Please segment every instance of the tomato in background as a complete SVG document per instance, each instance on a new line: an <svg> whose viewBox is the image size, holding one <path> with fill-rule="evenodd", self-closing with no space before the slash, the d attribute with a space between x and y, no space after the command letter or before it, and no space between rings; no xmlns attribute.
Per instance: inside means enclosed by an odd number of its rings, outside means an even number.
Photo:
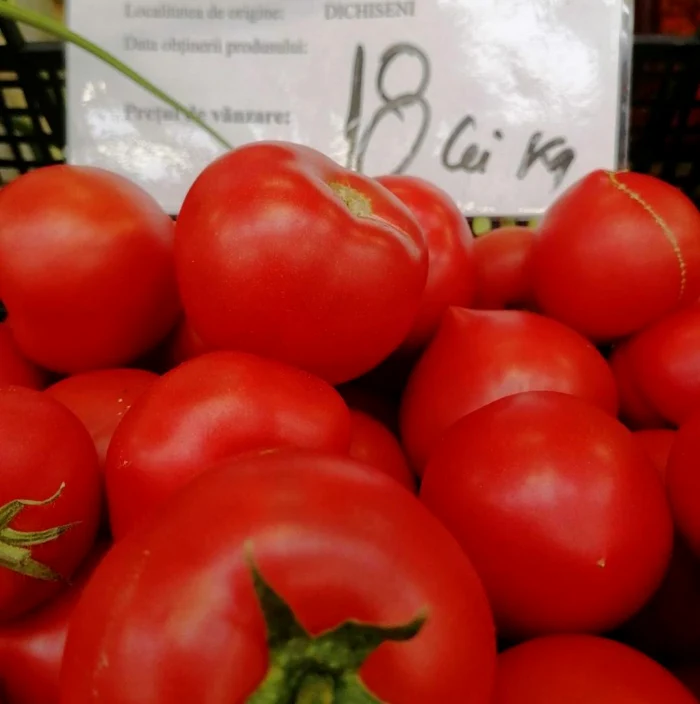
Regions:
<svg viewBox="0 0 700 704"><path fill-rule="evenodd" d="M125 414L137 398L159 378L156 374L143 370L126 368L91 371L68 377L47 388L45 393L59 401L76 415L90 433L97 450L101 468L104 467L107 451L114 432Z"/></svg>
<svg viewBox="0 0 700 704"><path fill-rule="evenodd" d="M431 183L415 176L401 175L386 175L376 179L401 200L412 212L421 227L427 247L429 260L428 277L418 311L409 334L402 344L404 350L419 350L428 344L437 330L445 310L451 306L470 307L474 299L475 283L474 238L467 220L449 194Z"/></svg>
<svg viewBox="0 0 700 704"><path fill-rule="evenodd" d="M34 364L24 357L13 338L8 324L4 321L0 326L0 386L16 385L39 390L46 384L47 374Z"/></svg>
<svg viewBox="0 0 700 704"><path fill-rule="evenodd" d="M80 569L75 579L67 589L45 605L22 618L0 628L0 691L5 695L7 704L58 704L60 696L60 671L69 623L85 585L107 550L107 546L101 543L92 552Z"/></svg>
<svg viewBox="0 0 700 704"><path fill-rule="evenodd" d="M73 413L43 392L13 386L0 388L0 465L3 479L0 488L0 624L19 617L56 595L66 584L93 546L99 522L101 493L97 455L90 435Z"/></svg>
<svg viewBox="0 0 700 704"><path fill-rule="evenodd" d="M208 348L242 350L279 360L307 370L336 385L363 375L391 354L408 335L422 299L428 272L428 254L419 224L405 205L375 180L340 167L336 162L309 148L282 143L258 142L235 149L209 165L198 177L185 199L176 224L175 251L180 290L188 319Z"/></svg>
<svg viewBox="0 0 700 704"><path fill-rule="evenodd" d="M682 425L678 431L669 458L667 468L667 483L670 502L677 528L695 554L700 558L700 470L700 411Z"/></svg>
<svg viewBox="0 0 700 704"><path fill-rule="evenodd" d="M505 651L498 656L495 694L492 704L698 704L696 699L671 673L646 656L622 644L603 638L584 635L559 635L535 639Z"/></svg>
<svg viewBox="0 0 700 704"><path fill-rule="evenodd" d="M481 309L534 308L534 297L531 270L532 251L536 236L535 230L529 227L511 226L496 229L475 239L474 254L476 266L476 296L474 308Z"/></svg>
<svg viewBox="0 0 700 704"><path fill-rule="evenodd" d="M152 197L127 179L97 168L57 165L32 171L4 187L0 205L0 297L8 311L8 321L19 349L32 361L55 372L70 373L126 365L153 348L173 326L180 311L173 259L173 222Z"/></svg>
<svg viewBox="0 0 700 704"><path fill-rule="evenodd" d="M462 417L500 398L521 392L533 390L561 391L589 400L612 414L617 413L617 393L613 376L603 357L589 341L559 323L533 313L518 311L481 311L452 308L446 313L438 333L412 372L402 400L400 415L401 433L405 450L414 469L421 473L435 444L450 426Z"/></svg>
<svg viewBox="0 0 700 704"><path fill-rule="evenodd" d="M624 355L624 362L629 378L654 414L670 425L680 425L696 411L700 411L700 311L700 303L667 316L642 331L620 345L617 353Z"/></svg>
<svg viewBox="0 0 700 704"><path fill-rule="evenodd" d="M533 252L532 271L538 308L545 314L563 322L596 342L611 341L636 332L674 310L694 302L700 297L700 213L690 199L674 186L652 176L636 173L595 171L572 186L550 207L540 224Z"/></svg>
<svg viewBox="0 0 700 704"><path fill-rule="evenodd" d="M671 449L676 437L676 431L668 429L649 429L634 432L633 437L644 450L653 463L663 480L665 481L667 464Z"/></svg>
<svg viewBox="0 0 700 704"><path fill-rule="evenodd" d="M673 528L664 488L657 472L630 432L618 420L584 400L562 393L535 391L504 398L466 416L448 431L430 458L420 489L420 498L457 538L484 582L501 635L517 639L560 632L604 632L621 624L644 605L660 584L671 556Z"/></svg>
<svg viewBox="0 0 700 704"><path fill-rule="evenodd" d="M179 322L158 351L154 366L158 371L163 373L172 369L182 363L210 351L204 344L187 319L183 317Z"/></svg>
<svg viewBox="0 0 700 704"><path fill-rule="evenodd" d="M368 414L355 410L351 410L351 436L349 456L355 460L380 470L385 474L393 478L409 490L415 493L416 489L416 480L409 467L398 440L386 426Z"/></svg>
<svg viewBox="0 0 700 704"><path fill-rule="evenodd" d="M291 634L298 636L295 657L275 660L280 668L266 690L270 702L287 700L279 688L286 675L298 675L290 690L296 701L331 701L325 690L347 672L346 686L354 691L367 689L381 701L408 704L467 701L471 704L490 704L495 660L494 626L483 588L466 556L442 525L413 496L384 475L348 459L295 449L245 455L212 468L164 506L160 516L116 545L97 570L77 608L69 632L62 676L62 704L81 704L97 700L104 704L133 704L147 702L245 702L259 688L271 664L270 648L286 654ZM418 633L404 642L386 642L363 662L366 642L356 643L351 656L334 635L330 663L325 649L306 650L309 635L318 636L348 621L383 627L405 625L421 613L426 618ZM251 560L264 580L279 598L267 601L266 616L277 638L269 642L260 600L251 577ZM300 625L288 624L288 607L279 608L271 619L268 605L285 602ZM315 698L307 695L311 681L324 691ZM347 701L371 701L357 694ZM359 682L351 676L359 668Z"/></svg>
<svg viewBox="0 0 700 704"><path fill-rule="evenodd" d="M154 382L134 403L114 433L104 466L112 534L118 540L158 507L173 493L207 469L212 463L246 451L290 446L347 455L350 441L350 416L348 408L337 391L318 377L276 361L241 352L212 352L183 363Z"/></svg>

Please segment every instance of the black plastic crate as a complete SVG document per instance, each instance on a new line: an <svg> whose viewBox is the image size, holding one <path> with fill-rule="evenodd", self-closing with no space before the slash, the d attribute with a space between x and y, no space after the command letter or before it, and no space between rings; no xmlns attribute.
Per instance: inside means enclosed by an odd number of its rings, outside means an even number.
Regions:
<svg viewBox="0 0 700 704"><path fill-rule="evenodd" d="M653 36L639 36L635 41L630 124L630 166L634 170L655 175L683 189L700 207L700 40ZM0 31L7 44L0 47L0 185L33 168L62 161L65 142L64 77L64 57L61 43L26 43L14 23L0 20Z"/></svg>

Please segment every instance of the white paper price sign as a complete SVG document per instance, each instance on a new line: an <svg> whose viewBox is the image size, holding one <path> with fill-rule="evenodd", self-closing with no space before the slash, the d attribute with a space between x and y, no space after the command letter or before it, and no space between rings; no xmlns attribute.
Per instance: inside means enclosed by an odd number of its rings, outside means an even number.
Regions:
<svg viewBox="0 0 700 704"><path fill-rule="evenodd" d="M527 215L540 213L567 186L593 169L617 167L624 133L623 97L629 21L628 0L407 0L385 1L307 0L69 0L68 24L112 53L199 114L234 145L261 140L289 140L314 146L342 163L371 175L398 172L423 176L449 191L467 215ZM81 49L68 49L69 162L112 169L143 185L171 212L176 214L188 189L200 171L223 151L216 141L191 122Z"/></svg>

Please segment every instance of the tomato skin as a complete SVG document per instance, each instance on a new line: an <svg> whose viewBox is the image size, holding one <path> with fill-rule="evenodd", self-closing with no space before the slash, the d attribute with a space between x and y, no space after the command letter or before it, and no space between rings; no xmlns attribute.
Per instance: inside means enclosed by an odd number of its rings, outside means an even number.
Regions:
<svg viewBox="0 0 700 704"><path fill-rule="evenodd" d="M569 395L544 391L525 393L501 399L463 418L448 431L429 460L420 491L421 500L455 535L483 579L500 631L513 639L559 632L602 632L623 623L649 599L663 578L671 554L673 527L662 483L650 461L623 425L592 404Z"/></svg>
<svg viewBox="0 0 700 704"><path fill-rule="evenodd" d="M539 638L517 646L500 654L498 660L494 704L697 704L697 700L673 675L648 657L620 643L599 637L583 635L560 635Z"/></svg>
<svg viewBox="0 0 700 704"><path fill-rule="evenodd" d="M20 387L0 387L0 465L3 469L3 480L0 484L0 506L18 499L48 500L65 483L65 489L54 502L45 506L28 507L10 523L13 529L23 532L41 531L73 523L73 527L56 539L31 548L31 558L51 568L65 579L69 579L88 553L94 542L100 517L101 491L96 451L88 433L76 417L62 405L41 392ZM19 574L6 568L0 568L0 624L19 617L58 593L64 585L61 581L45 581Z"/></svg>
<svg viewBox="0 0 700 704"><path fill-rule="evenodd" d="M178 277L185 311L194 329L209 348L243 350L290 363L336 384L361 376L388 356L408 334L421 301L428 270L428 256L421 229L408 208L375 180L346 170L328 158L308 148L282 143L258 142L231 151L205 169L186 196L177 222L175 248ZM226 301L226 305L212 305L211 301Z"/></svg>
<svg viewBox="0 0 700 704"><path fill-rule="evenodd" d="M552 205L541 222L533 254L533 278L537 303L542 312L565 323L591 339L599 342L610 341L634 333L673 310L693 302L700 296L700 212L680 190L654 177L638 173L596 171L575 184Z"/></svg>
<svg viewBox="0 0 700 704"><path fill-rule="evenodd" d="M409 334L402 344L402 348L409 351L423 348L429 343L437 330L445 310L451 306L469 307L474 300L475 284L474 238L467 220L447 192L420 178L406 175L387 175L377 178L379 182L401 200L412 212L422 229L427 247L429 260L428 277L418 311Z"/></svg>
<svg viewBox="0 0 700 704"><path fill-rule="evenodd" d="M0 204L0 296L8 311L8 320L19 347L28 358L52 371L68 373L125 365L155 346L175 323L179 308L173 257L173 223L150 195L122 177L97 168L57 165L32 171L6 186Z"/></svg>
<svg viewBox="0 0 700 704"><path fill-rule="evenodd" d="M355 460L380 470L385 474L393 478L403 486L415 493L416 489L416 480L409 467L399 442L388 428L368 414L355 410L351 410L351 436L349 456Z"/></svg>
<svg viewBox="0 0 700 704"><path fill-rule="evenodd" d="M350 441L350 415L342 397L324 381L308 373L275 361L240 352L212 352L184 363L154 382L134 403L115 432L107 454L105 473L111 527L114 538L119 539L174 492L205 470L211 463L251 450L288 446L298 447L347 455Z"/></svg>
<svg viewBox="0 0 700 704"><path fill-rule="evenodd" d="M101 468L104 467L108 447L115 430L125 414L137 398L159 378L157 374L139 369L119 369L97 370L68 377L47 388L45 393L59 401L76 415L90 433L97 450Z"/></svg>
<svg viewBox="0 0 700 704"><path fill-rule="evenodd" d="M106 551L106 546L100 543L81 567L77 577L67 589L47 604L19 620L0 628L0 689L5 696L8 704L58 704L60 696L60 672L69 622L86 583Z"/></svg>
<svg viewBox="0 0 700 704"><path fill-rule="evenodd" d="M644 450L665 482L667 465L670 452L676 436L676 432L669 429L648 429L634 432L633 437Z"/></svg>
<svg viewBox="0 0 700 704"><path fill-rule="evenodd" d="M2 322L0 326L0 386L16 385L39 390L46 384L46 373L24 357L18 347L6 322Z"/></svg>
<svg viewBox="0 0 700 704"><path fill-rule="evenodd" d="M245 560L244 545L249 545L259 569L292 608L306 629L315 635L351 618L371 623L405 622L425 607L429 618L420 634L408 643L384 645L372 655L359 672L368 688L383 701L402 704L448 701L490 702L495 654L494 628L485 595L471 565L447 531L415 499L392 480L349 459L290 449L240 457L226 462L203 475L166 505L158 518L115 545L85 590L70 627L62 676L62 704L81 704L99 699L102 704L184 701L242 704L262 679L268 664L264 625Z"/></svg>
<svg viewBox="0 0 700 704"><path fill-rule="evenodd" d="M413 468L420 474L435 444L446 430L460 418L497 399L520 392L535 390L561 391L587 399L613 414L617 413L617 393L613 377L603 357L589 342L561 324L533 313L518 311L481 311L452 308L445 315L440 330L412 372L402 400L400 414L401 436Z"/></svg>
<svg viewBox="0 0 700 704"><path fill-rule="evenodd" d="M685 422L678 431L668 461L666 478L670 502L677 528L695 554L700 558L700 473L697 468L700 461L700 411Z"/></svg>
<svg viewBox="0 0 700 704"><path fill-rule="evenodd" d="M481 309L534 308L534 297L531 270L532 251L537 233L530 227L511 226L497 229L476 238L474 245L477 284L474 308Z"/></svg>

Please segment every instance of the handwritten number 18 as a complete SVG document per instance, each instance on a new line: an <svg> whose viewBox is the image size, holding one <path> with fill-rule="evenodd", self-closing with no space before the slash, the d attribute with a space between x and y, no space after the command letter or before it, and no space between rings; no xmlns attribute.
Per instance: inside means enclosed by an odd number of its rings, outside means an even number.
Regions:
<svg viewBox="0 0 700 704"><path fill-rule="evenodd" d="M430 127L431 115L431 108L425 96L430 80L430 63L426 54L417 47L408 43L398 43L388 48L380 58L378 71L376 77L376 90L382 102L381 106L373 113L365 129L362 129L362 111L364 96L365 68L365 51L362 45L357 46L354 60L352 82L345 134L348 145L347 167L363 173L365 159L376 129L391 114L403 122L406 109L417 107L421 113L421 121L416 135L406 155L392 173L403 173L411 164L422 147ZM386 87L387 75L395 64L396 60L403 57L412 57L418 60L420 67L420 76L416 88L391 96Z"/></svg>

